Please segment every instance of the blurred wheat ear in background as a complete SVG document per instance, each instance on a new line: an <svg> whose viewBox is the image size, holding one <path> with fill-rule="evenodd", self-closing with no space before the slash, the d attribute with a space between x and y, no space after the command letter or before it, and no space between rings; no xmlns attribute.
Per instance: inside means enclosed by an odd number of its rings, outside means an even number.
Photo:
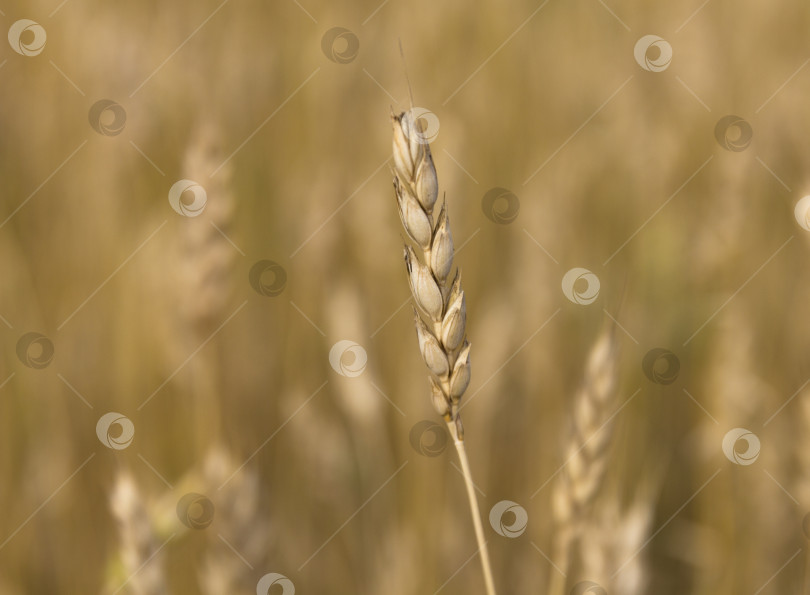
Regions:
<svg viewBox="0 0 810 595"><path fill-rule="evenodd" d="M470 469L464 445L464 432L459 410L460 400L471 380L470 345L465 338L466 305L458 269L452 283L447 283L453 264L454 250L446 204L443 203L435 226L432 215L438 195L438 181L429 146L411 113L405 111L398 116L392 115L393 131L393 152L395 167L394 187L401 221L409 237L422 251L421 262L412 247L406 245L404 255L413 298L428 318L429 327L414 308L415 323L420 351L430 373L431 400L435 409L444 419L453 438L462 467L481 559L487 593L494 595L495 590L488 552Z"/></svg>
<svg viewBox="0 0 810 595"><path fill-rule="evenodd" d="M552 503L556 526L554 538L555 559L562 572L553 574L549 595L564 595L566 586L562 573L570 573L576 548L590 519L593 502L602 485L608 461L608 448L613 432L612 420L617 388L619 351L615 335L615 327L611 325L603 329L591 349L585 369L581 386L573 401L570 432L565 444L564 453L566 464L555 486Z"/></svg>
<svg viewBox="0 0 810 595"><path fill-rule="evenodd" d="M163 561L160 557L161 546L155 530L152 516L148 504L142 496L132 475L126 470L118 470L110 498L110 509L118 524L119 543L117 560L112 560L108 579L110 592L115 591L115 586L119 584L118 590L126 589L125 593L133 595L168 595Z"/></svg>

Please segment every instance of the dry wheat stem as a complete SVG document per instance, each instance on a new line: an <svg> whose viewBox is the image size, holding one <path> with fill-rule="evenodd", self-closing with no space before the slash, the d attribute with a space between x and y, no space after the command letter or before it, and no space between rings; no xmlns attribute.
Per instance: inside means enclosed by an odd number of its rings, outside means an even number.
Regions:
<svg viewBox="0 0 810 595"><path fill-rule="evenodd" d="M432 215L438 196L438 181L428 142L410 112L404 112L397 116L392 114L393 133L394 187L399 213L407 235L422 254L421 261L412 246L406 244L404 254L412 294L423 316L414 309L414 317L420 351L430 372L429 379L432 403L437 412L443 416L453 437L461 463L482 563L486 588L489 595L496 595L486 543L464 443L464 432L459 410L460 400L470 381L470 345L465 336L466 308L459 270L450 282L454 251L446 204L442 205L435 223Z"/></svg>
<svg viewBox="0 0 810 595"><path fill-rule="evenodd" d="M482 558L482 566L488 593L495 595L494 585L483 528L480 512L478 507L476 495L465 447L464 440L455 440L455 444L461 464L470 507L477 541L479 546ZM452 426L452 421L447 423Z"/></svg>

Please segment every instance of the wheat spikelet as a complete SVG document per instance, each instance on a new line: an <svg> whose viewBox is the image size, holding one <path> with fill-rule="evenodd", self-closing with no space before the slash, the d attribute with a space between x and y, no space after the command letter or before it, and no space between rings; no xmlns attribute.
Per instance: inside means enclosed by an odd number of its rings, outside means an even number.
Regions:
<svg viewBox="0 0 810 595"><path fill-rule="evenodd" d="M616 395L618 350L613 327L608 326L601 333L591 349L585 371L583 381L574 401L571 430L565 446L566 463L554 488L552 496L552 505L556 526L554 552L556 564L566 573L570 567L572 547L582 532L584 522L603 479L607 463L607 450L611 438L613 426L609 421ZM553 578L551 594L562 592L564 587L559 575L555 574Z"/></svg>
<svg viewBox="0 0 810 595"><path fill-rule="evenodd" d="M404 112L397 116L392 114L393 133L394 187L400 218L408 236L423 255L421 261L412 246L405 245L404 256L412 294L424 317L413 309L420 352L430 372L431 401L436 411L443 417L454 440L461 464L479 548L487 593L494 595L495 590L471 473L464 446L464 433L459 410L460 400L470 382L470 345L465 336L466 307L459 270L450 282L454 251L446 204L443 203L435 224L432 214L438 197L438 181L429 146L411 112Z"/></svg>
<svg viewBox="0 0 810 595"><path fill-rule="evenodd" d="M160 546L154 532L151 517L132 476L128 471L119 471L110 498L110 509L118 524L119 532L119 560L125 584L122 592L134 595L165 595L167 591L161 559L154 559Z"/></svg>

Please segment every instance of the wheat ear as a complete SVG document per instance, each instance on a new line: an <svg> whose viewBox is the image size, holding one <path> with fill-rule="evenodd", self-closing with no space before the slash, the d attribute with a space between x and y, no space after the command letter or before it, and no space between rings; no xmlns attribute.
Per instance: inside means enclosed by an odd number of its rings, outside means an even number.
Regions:
<svg viewBox="0 0 810 595"><path fill-rule="evenodd" d="M618 347L613 326L605 326L590 351L582 384L575 398L571 429L566 445L566 464L555 487L552 497L552 506L556 524L555 547L555 560L562 572L567 573L571 567L572 548L581 535L586 520L598 490L602 485L608 459L607 450L611 439L613 427L611 412L615 400L618 377ZM564 592L565 581L561 574L553 574L549 594L556 595Z"/></svg>
<svg viewBox="0 0 810 595"><path fill-rule="evenodd" d="M260 529L266 525L260 507L259 475L249 467L238 467L228 451L222 445L216 445L205 457L202 473L203 484L211 494L217 493L216 509L217 532L208 534L210 545L206 548L205 561L198 569L199 585L203 595L229 595L249 592L248 585L252 577L245 574L243 565L246 560L258 561L267 550L267 532ZM240 552L237 558L234 551Z"/></svg>
<svg viewBox="0 0 810 595"><path fill-rule="evenodd" d="M127 578L120 590L126 585L131 595L165 595L167 591L162 560L153 560L160 548L156 538L151 516L131 474L126 471L119 471L116 476L115 483L109 498L110 509L118 523L119 535L119 561Z"/></svg>
<svg viewBox="0 0 810 595"><path fill-rule="evenodd" d="M464 443L464 432L459 410L460 400L470 381L470 345L465 336L466 308L459 270L449 282L453 262L454 250L446 204L442 205L434 225L433 212L438 196L438 180L428 143L410 112L404 112L397 116L392 114L393 134L394 186L398 209L405 231L422 255L421 261L412 246L405 245L404 255L412 294L425 319L414 309L415 323L420 351L430 372L429 379L432 403L437 412L442 415L454 440L462 468L480 553L487 594L496 595L484 532Z"/></svg>

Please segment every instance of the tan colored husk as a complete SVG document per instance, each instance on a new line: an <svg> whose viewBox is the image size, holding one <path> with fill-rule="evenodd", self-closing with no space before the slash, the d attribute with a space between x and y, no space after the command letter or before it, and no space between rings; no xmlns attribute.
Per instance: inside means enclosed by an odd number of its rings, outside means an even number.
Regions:
<svg viewBox="0 0 810 595"><path fill-rule="evenodd" d="M450 371L447 356L439 341L430 331L414 309L414 316L420 350L427 366L434 375L440 378L445 378Z"/></svg>
<svg viewBox="0 0 810 595"><path fill-rule="evenodd" d="M405 260L412 292L415 300L422 310L429 315L433 322L441 320L444 307L441 289L429 267L421 263L410 246L405 247Z"/></svg>

